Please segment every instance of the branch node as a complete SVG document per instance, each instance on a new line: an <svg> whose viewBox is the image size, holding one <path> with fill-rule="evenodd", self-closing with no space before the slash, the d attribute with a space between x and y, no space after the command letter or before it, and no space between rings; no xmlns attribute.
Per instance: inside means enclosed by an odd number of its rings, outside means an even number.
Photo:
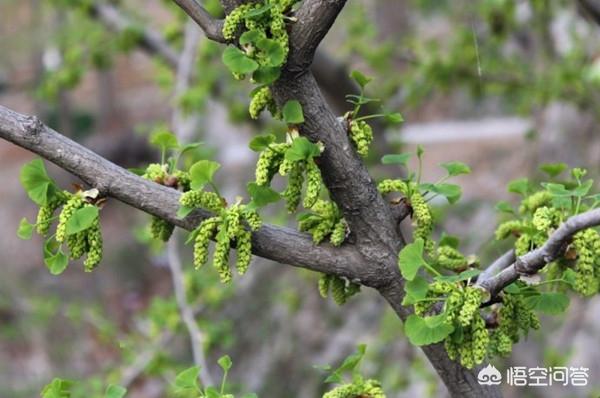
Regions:
<svg viewBox="0 0 600 398"><path fill-rule="evenodd" d="M43 124L40 119L36 116L26 116L22 122L22 126L25 134L33 136L37 136L43 128Z"/></svg>
<svg viewBox="0 0 600 398"><path fill-rule="evenodd" d="M520 275L524 275L527 276L532 274L531 270L529 270L529 264L520 257L516 260L514 267L516 272ZM532 272L535 273L535 272L536 271Z"/></svg>

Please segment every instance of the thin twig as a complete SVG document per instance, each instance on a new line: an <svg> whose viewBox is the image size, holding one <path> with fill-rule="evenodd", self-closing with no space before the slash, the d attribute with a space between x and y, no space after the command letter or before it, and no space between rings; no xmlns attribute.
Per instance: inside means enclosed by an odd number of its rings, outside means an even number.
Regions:
<svg viewBox="0 0 600 398"><path fill-rule="evenodd" d="M181 8L200 26L205 33L207 38L216 42L225 43L226 41L222 34L223 21L215 19L208 13L204 7L195 0L172 0Z"/></svg>
<svg viewBox="0 0 600 398"><path fill-rule="evenodd" d="M563 254L573 235L582 230L592 227L600 225L600 209L595 209L574 216L565 221L549 238L544 245L524 255L519 257L509 266L497 274L486 278L481 278L477 284L488 291L492 298L499 293L502 289L515 281L522 275L526 276L535 274L548 264L555 260Z"/></svg>
<svg viewBox="0 0 600 398"><path fill-rule="evenodd" d="M167 246L169 268L171 272L174 291L177 303L181 316L189 335L195 365L200 367L199 378L203 385L208 386L213 385L213 381L210 375L203 346L205 340L204 334L199 327L195 319L194 314L187 300L184 283L184 276L179 251L177 233L174 233L170 239Z"/></svg>
<svg viewBox="0 0 600 398"><path fill-rule="evenodd" d="M206 386L214 385L209 370L203 346L205 339L204 334L197 324L192 309L187 301L183 269L178 244L178 231L174 231L167 245L167 255L175 297L183 321L189 336L193 354L194 364L200 367L199 378L202 384ZM175 102L189 88L192 79L194 66L196 61L197 51L201 36L199 29L191 19L186 25L183 49L179 58L174 93ZM175 104L173 113L172 126L175 134L180 142L187 142L188 128L188 118L183 113L180 107Z"/></svg>
<svg viewBox="0 0 600 398"><path fill-rule="evenodd" d="M172 67L176 69L178 62L178 55L176 50L172 48L168 42L164 39L160 33L145 26L142 30L139 43L142 48L151 53L158 55L167 63ZM106 3L102 1L94 1L91 5L90 11L92 15L100 21L110 29L116 32L122 32L131 27L140 28L133 22L124 16L118 8L111 4Z"/></svg>
<svg viewBox="0 0 600 398"><path fill-rule="evenodd" d="M511 249L498 258L489 266L481 272L478 276L478 280L482 281L491 278L499 272L503 270L513 264L516 259L514 249Z"/></svg>

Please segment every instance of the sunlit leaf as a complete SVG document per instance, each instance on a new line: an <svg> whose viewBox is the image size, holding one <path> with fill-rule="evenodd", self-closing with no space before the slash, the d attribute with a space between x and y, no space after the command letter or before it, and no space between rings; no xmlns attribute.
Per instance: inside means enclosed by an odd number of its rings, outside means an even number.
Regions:
<svg viewBox="0 0 600 398"><path fill-rule="evenodd" d="M304 117L301 104L296 100L289 100L283 107L282 112L284 121L288 124L299 124L304 122Z"/></svg>

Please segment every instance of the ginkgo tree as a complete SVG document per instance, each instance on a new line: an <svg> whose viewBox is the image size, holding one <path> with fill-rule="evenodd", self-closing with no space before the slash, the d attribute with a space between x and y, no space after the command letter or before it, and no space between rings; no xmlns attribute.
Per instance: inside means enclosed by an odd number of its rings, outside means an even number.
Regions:
<svg viewBox="0 0 600 398"><path fill-rule="evenodd" d="M194 265L198 268L209 262L216 268L222 283L231 283L234 268L241 276L247 271L252 254L319 273L318 292L340 304L366 287L377 290L404 323L404 334L413 345L420 346L453 397L500 397L500 388L477 383L477 373L485 359L511 354L512 346L541 325L537 314L560 314L568 308L570 291L589 297L600 290L600 236L595 228L600 222L599 197L583 169L556 164L543 166L549 181L536 185L524 179L511 183L508 190L522 197L518 209L501 202L497 208L507 216L496 231L497 240L510 239L513 248L489 265L481 263L477 256L461 253L458 237L435 234L431 200L442 197L451 205L461 199L461 188L450 179L471 173L470 167L458 161L441 164L446 176L435 182L423 181L422 164L428 160L422 146L414 153L385 154L380 162L396 167L397 177L374 181L365 162L374 139L371 123L378 119L391 124L403 122L400 112L365 112L377 100L364 95L372 79L359 71L350 73L360 90L347 96L353 110L337 116L327 103L310 69L318 46L346 3L342 0L308 0L220 1L226 18L217 20L196 0L174 0L204 31L209 39L222 44L222 61L236 80L247 79L254 85L248 111L252 119L267 110L284 134L259 134L249 142L250 149L259 153L253 181L235 199L222 196L214 179L220 165L206 158L185 167L179 159L198 144L184 144L168 131L156 132L150 141L161 150L161 160L134 172L115 165L43 124L38 118L0 107L0 137L35 153L80 178L86 185L69 190L57 185L39 157L22 167L21 182L30 199L39 206L37 220L22 219L17 234L24 239L30 238L34 230L44 237L44 262L52 274L61 274L71 262L85 256L84 271L92 271L101 263L103 246L100 219L107 198L113 198L150 214L153 238L168 242L175 227L190 231L188 242L193 245ZM385 386L354 371L366 348L361 346L356 354L348 358L328 381L342 384L323 395L327 398L384 397ZM197 397L228 397L224 383L232 361L227 356L218 361L224 372L222 388L196 384L200 368L191 368L176 376L175 386ZM262 209L281 200L298 222L298 229L267 224L261 217ZM65 397L72 385L58 378L45 388L43 397ZM108 386L105 397L121 397L126 392L118 386ZM412 224L411 236L404 236L399 224ZM145 36L143 31L128 32L134 42ZM96 5L83 1L76 5L87 12ZM270 184L275 178L285 181L283 191ZM353 370L353 378L344 383L340 373ZM412 156L419 162L416 171L407 167ZM230 261L231 248L236 250L236 261ZM215 251L209 256L210 242L215 241ZM101 63L103 53L91 57Z"/></svg>

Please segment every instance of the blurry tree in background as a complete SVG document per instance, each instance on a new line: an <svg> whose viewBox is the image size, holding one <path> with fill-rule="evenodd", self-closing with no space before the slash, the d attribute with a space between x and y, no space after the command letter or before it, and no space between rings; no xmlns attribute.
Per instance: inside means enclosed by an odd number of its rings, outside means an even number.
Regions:
<svg viewBox="0 0 600 398"><path fill-rule="evenodd" d="M596 314L600 284L600 195L594 185L600 153L598 134L600 1L496 0L475 1L385 0L132 1L60 0L5 1L1 4L0 137L42 157L32 160L12 146L0 145L3 164L0 215L5 216L0 305L0 396L87 397L306 397L343 398L409 396L595 396L599 393L600 354L594 342L600 327ZM586 386L517 387L480 384L477 374L490 362L502 370L512 365L577 368L586 375ZM24 205L18 180L37 209Z"/></svg>

